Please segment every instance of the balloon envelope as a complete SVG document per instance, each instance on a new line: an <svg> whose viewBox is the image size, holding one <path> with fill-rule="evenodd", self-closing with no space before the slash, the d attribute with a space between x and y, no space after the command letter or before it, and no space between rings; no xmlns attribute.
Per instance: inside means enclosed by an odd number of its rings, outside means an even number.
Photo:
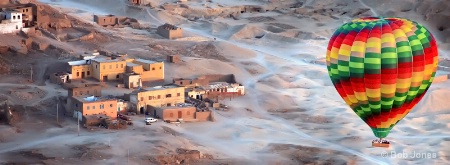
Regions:
<svg viewBox="0 0 450 165"><path fill-rule="evenodd" d="M334 33L329 42L326 57L328 73L337 91L344 100L362 120L369 125L376 137L385 138L396 124L409 113L414 106L420 101L430 86L436 73L438 61L438 51L435 38L425 27L416 22L406 19L396 18L368 17L356 19L343 25Z"/></svg>

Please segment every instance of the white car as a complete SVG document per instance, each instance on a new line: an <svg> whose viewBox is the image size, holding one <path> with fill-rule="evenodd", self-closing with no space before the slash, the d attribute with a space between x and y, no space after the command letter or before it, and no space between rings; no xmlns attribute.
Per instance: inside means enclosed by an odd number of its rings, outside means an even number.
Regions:
<svg viewBox="0 0 450 165"><path fill-rule="evenodd" d="M151 123L159 121L157 120L159 119L151 118L146 118L145 121L147 123Z"/></svg>

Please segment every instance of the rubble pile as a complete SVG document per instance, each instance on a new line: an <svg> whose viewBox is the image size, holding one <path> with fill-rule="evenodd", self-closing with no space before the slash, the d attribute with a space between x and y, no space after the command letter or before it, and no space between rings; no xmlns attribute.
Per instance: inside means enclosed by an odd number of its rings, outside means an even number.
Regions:
<svg viewBox="0 0 450 165"><path fill-rule="evenodd" d="M36 87L33 88L28 86L25 86L23 87L18 88L20 87L10 89L8 93L14 98L17 99L25 101L28 101L33 99L42 98L46 95L46 92Z"/></svg>
<svg viewBox="0 0 450 165"><path fill-rule="evenodd" d="M222 61L229 61L228 59L223 56L221 52L218 51L216 46L212 43L208 42L209 43L201 43L192 47L188 49L184 52L179 53L177 52L179 54L185 54L186 56L197 57L205 58L210 59L216 59Z"/></svg>
<svg viewBox="0 0 450 165"><path fill-rule="evenodd" d="M83 160L96 160L109 159L113 156L109 155L107 155L100 151L109 148L108 146L100 144L92 143L87 143L89 144L77 145L72 146L72 150L73 149L78 152L75 154L75 158L77 158Z"/></svg>
<svg viewBox="0 0 450 165"><path fill-rule="evenodd" d="M200 151L196 150L191 150L179 148L176 150L176 154L168 155L161 155L153 157L150 158L150 161L160 164L187 164L199 161L201 159L201 155Z"/></svg>
<svg viewBox="0 0 450 165"><path fill-rule="evenodd" d="M67 28L72 27L72 23L70 19L69 20L66 14L62 14L48 5L39 5L37 8L37 18L38 18L36 23L39 28L45 29L49 27L51 28L58 29Z"/></svg>

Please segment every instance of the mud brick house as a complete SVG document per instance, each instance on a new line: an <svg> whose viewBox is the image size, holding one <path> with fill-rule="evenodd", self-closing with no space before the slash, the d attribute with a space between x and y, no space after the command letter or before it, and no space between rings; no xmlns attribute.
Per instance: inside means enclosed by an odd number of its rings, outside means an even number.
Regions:
<svg viewBox="0 0 450 165"><path fill-rule="evenodd" d="M143 0L128 0L129 3L135 5L142 5L144 3Z"/></svg>
<svg viewBox="0 0 450 165"><path fill-rule="evenodd" d="M118 17L113 15L94 15L94 23L95 21L98 25L106 27L107 26L114 26L118 24Z"/></svg>
<svg viewBox="0 0 450 165"><path fill-rule="evenodd" d="M92 67L91 62L90 60L77 60L79 61L74 61L68 62L69 67L68 71L71 75L71 79L77 80L75 79L81 79L91 77L93 77L93 71Z"/></svg>
<svg viewBox="0 0 450 165"><path fill-rule="evenodd" d="M59 72L55 73L54 73L50 75L50 82L61 85L62 84L66 83L67 81L68 83L69 77L69 73Z"/></svg>
<svg viewBox="0 0 450 165"><path fill-rule="evenodd" d="M96 115L101 114L105 115L114 119L117 118L118 106L117 102L118 103L117 99L113 98L102 97L88 96L75 96L77 97L73 97L73 100L71 108L73 112L73 117L77 118L82 121L82 116L91 115Z"/></svg>
<svg viewBox="0 0 450 165"><path fill-rule="evenodd" d="M180 63L181 62L181 58L180 55L171 55L167 56L167 61L170 63Z"/></svg>
<svg viewBox="0 0 450 165"><path fill-rule="evenodd" d="M254 5L246 5L241 8L241 13L249 13L260 12L264 12L267 11L260 6Z"/></svg>
<svg viewBox="0 0 450 165"><path fill-rule="evenodd" d="M213 74L211 75L204 75L193 79L189 79L179 78L173 79L173 83L182 86L186 87L186 95L193 98L198 99L202 99L210 97L225 96L230 96L228 97L236 96L245 95L245 88L242 84L237 83L233 74L224 75L218 74Z"/></svg>
<svg viewBox="0 0 450 165"><path fill-rule="evenodd" d="M69 20L66 14L60 14L54 9L47 7L44 6L46 5L38 5L37 7L36 22L35 20L36 25L34 26L39 27L45 29L49 28L58 29L67 28L72 27L72 24L70 18Z"/></svg>
<svg viewBox="0 0 450 165"><path fill-rule="evenodd" d="M98 80L101 81L118 80L122 80L123 76L123 73L125 73L127 60L125 59L118 58L114 59L100 58L95 58L91 60L92 62L93 77Z"/></svg>
<svg viewBox="0 0 450 165"><path fill-rule="evenodd" d="M150 114L155 117L162 119L164 121L177 121L180 119L182 119L184 121L193 121L195 120L195 116L196 108L193 106L171 106L167 107L158 107L153 109L153 112L150 111Z"/></svg>
<svg viewBox="0 0 450 165"><path fill-rule="evenodd" d="M183 37L183 32L181 28L170 24L165 23L167 24L162 25L157 28L157 33L163 37L170 39L180 38Z"/></svg>
<svg viewBox="0 0 450 165"><path fill-rule="evenodd" d="M88 95L92 95L98 97L102 96L101 89L102 91L102 86L98 84L84 84L83 86L79 86L71 87L68 89L68 96L70 97L74 97Z"/></svg>
<svg viewBox="0 0 450 165"><path fill-rule="evenodd" d="M132 104L136 105L136 109L137 113L142 114L148 110L150 110L150 107L161 107L172 106L179 103L184 103L185 98L184 91L184 87L174 84L167 84L169 85L158 86L146 88L143 88L139 90L134 91L129 94L125 94L125 98L131 102Z"/></svg>
<svg viewBox="0 0 450 165"><path fill-rule="evenodd" d="M168 121L172 122L181 120L189 122L194 121L211 121L212 119L212 115L210 110L203 110L198 108L194 105L185 103L179 103L174 106L160 107L150 107L149 114L150 115L156 118L159 118L164 121Z"/></svg>
<svg viewBox="0 0 450 165"><path fill-rule="evenodd" d="M127 68L126 72L129 73L135 73L141 75L142 82L143 81L152 81L163 80L164 78L164 63L150 60L139 59L135 59L130 62L127 63Z"/></svg>
<svg viewBox="0 0 450 165"><path fill-rule="evenodd" d="M111 56L111 57L99 55L93 55L91 56L81 56L82 60L68 62L69 66L68 72L71 74L71 79L80 79L92 77L100 81L119 80L123 80L124 84L128 84L128 89L131 82L137 83L137 80L140 79L141 83L147 81L159 81L164 80L164 62L160 62L156 61L140 59L127 58L126 55L122 56ZM139 85L131 85L131 89L136 87ZM127 75L126 79L123 78Z"/></svg>
<svg viewBox="0 0 450 165"><path fill-rule="evenodd" d="M133 73L125 73L124 76L124 83L126 88L131 89L135 88L142 87L142 82L141 75Z"/></svg>

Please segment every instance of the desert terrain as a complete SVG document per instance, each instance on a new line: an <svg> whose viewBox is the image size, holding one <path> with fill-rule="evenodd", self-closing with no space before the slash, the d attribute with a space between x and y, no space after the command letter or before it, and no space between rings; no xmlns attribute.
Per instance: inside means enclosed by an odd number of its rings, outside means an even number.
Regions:
<svg viewBox="0 0 450 165"><path fill-rule="evenodd" d="M369 16L392 16L409 18L426 26L438 39L439 53L442 67L448 67L445 62L450 58L450 2L435 0L384 0L380 1L360 0L315 1L311 0L260 1L228 0L195 0L179 3L174 0L152 0L148 6L131 6L124 0L110 0L106 3L100 0L37 0L58 15L67 14L73 26L59 30L49 30L47 35L27 36L35 42L53 45L44 50L32 47L28 49L18 44L23 36L10 34L0 35L0 45L7 45L12 50L0 56L2 74L0 81L0 100L8 100L17 115L12 125L0 125L0 164L205 164L411 164L450 164L450 104L446 98L450 93L450 81L435 83L414 110L393 128L387 139L392 141L390 148L373 148L370 143L375 137L370 129L345 103L336 91L329 78L324 60L329 37L340 25L355 18ZM56 117L61 98L67 96L67 91L58 85L49 83L46 77L51 73L64 69L63 64L82 53L95 49L107 50L111 52L127 52L130 56L148 59L165 59L166 55L178 54L182 55L182 64L165 63L166 82L171 82L173 78L190 77L206 74L234 74L239 82L245 86L247 95L222 102L230 107L230 111L214 111L215 122L184 123L178 126L161 122L145 126L144 116L133 116L134 124L125 130L89 129L81 128L78 135L77 120L58 112L58 123ZM93 21L93 14L112 14L136 19L139 23L138 27L115 28L98 26ZM183 28L184 38L168 40L156 34L156 28L165 23L174 24ZM241 5L256 5L267 6L267 12L240 13L232 7ZM400 157L395 155L387 156L383 153L435 153L437 157L425 158ZM179 150L200 150L201 158L197 160L185 159ZM103 92L118 96L131 91L116 88L112 82ZM437 74L448 74L447 70L439 70ZM32 67L34 76L30 82Z"/></svg>

